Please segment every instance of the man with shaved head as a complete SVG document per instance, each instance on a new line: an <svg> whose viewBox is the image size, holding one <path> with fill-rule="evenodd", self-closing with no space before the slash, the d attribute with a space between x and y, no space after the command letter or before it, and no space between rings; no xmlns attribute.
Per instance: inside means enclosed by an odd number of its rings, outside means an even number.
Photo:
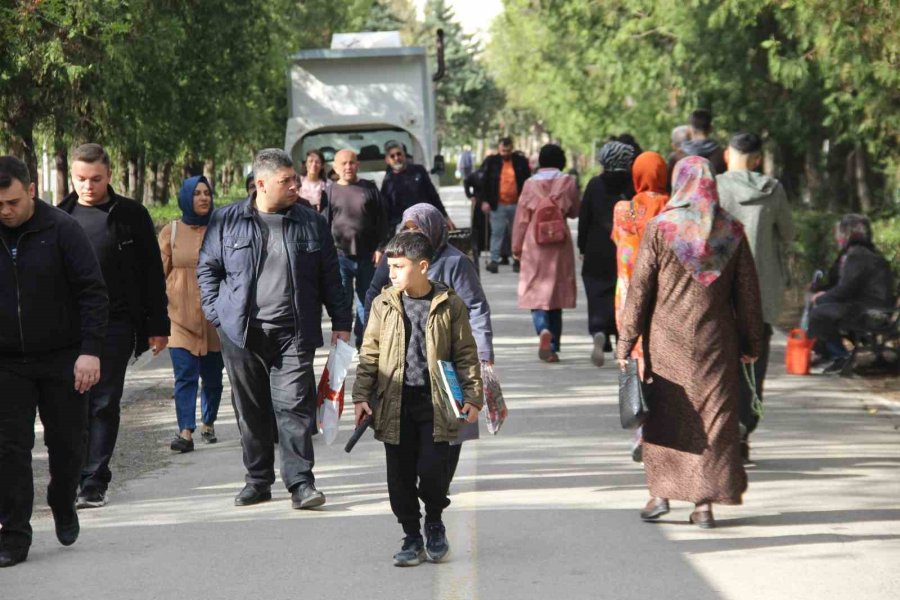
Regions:
<svg viewBox="0 0 900 600"><path fill-rule="evenodd" d="M351 322L350 306L341 286L337 256L327 222L311 208L297 202L297 177L289 154L275 148L261 150L254 159L253 172L256 188L248 199L214 211L204 238L197 269L203 311L210 322L218 329L241 437L246 485L234 500L236 506L247 506L271 499L271 485L275 482L274 445L279 443L282 480L292 495L292 508L307 509L323 505L326 496L314 487L312 434L316 425L316 384L312 367L316 348L323 345L321 314L323 303L331 316L332 345L339 339L349 341ZM277 441L272 424L274 418L277 428Z"/></svg>
<svg viewBox="0 0 900 600"><path fill-rule="evenodd" d="M326 215L337 251L343 288L348 302L355 303L355 320L354 327L357 348L362 343L365 296L374 274L375 266L380 258L379 248L386 243L392 233L388 227L387 210L375 182L358 178L359 161L356 153L348 148L336 153L332 166L339 179L335 184L326 190L327 204Z"/></svg>

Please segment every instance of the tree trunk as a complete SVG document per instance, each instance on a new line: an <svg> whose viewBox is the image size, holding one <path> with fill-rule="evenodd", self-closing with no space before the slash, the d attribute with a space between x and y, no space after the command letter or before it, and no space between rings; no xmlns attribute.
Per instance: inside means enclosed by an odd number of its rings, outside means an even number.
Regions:
<svg viewBox="0 0 900 600"><path fill-rule="evenodd" d="M172 161L164 161L160 175L156 182L157 191L155 195L158 203L162 205L167 205L169 202L169 182L171 177Z"/></svg>
<svg viewBox="0 0 900 600"><path fill-rule="evenodd" d="M816 209L823 209L827 207L827 202L825 180L824 175L820 167L820 145L814 142L807 146L804 156L803 168L804 172L805 186L803 198L806 205Z"/></svg>
<svg viewBox="0 0 900 600"><path fill-rule="evenodd" d="M118 171L120 178L120 183L121 193L126 196L130 197L131 195L129 184L129 179L130 173L128 157L123 151L119 156Z"/></svg>
<svg viewBox="0 0 900 600"><path fill-rule="evenodd" d="M154 205L158 204L157 187L159 176L159 166L157 161L153 160L148 163L148 168L150 172L150 177L147 183L145 191L145 196L150 204Z"/></svg>
<svg viewBox="0 0 900 600"><path fill-rule="evenodd" d="M135 152L129 154L128 159L128 182L126 188L126 192L128 196L134 198L136 197L138 181L138 154Z"/></svg>
<svg viewBox="0 0 900 600"><path fill-rule="evenodd" d="M21 140L21 155L28 169L32 182L35 183L35 193L38 198L41 194L41 181L39 180L38 165L38 159L34 143L33 123L27 120L17 122L14 128L15 132Z"/></svg>
<svg viewBox="0 0 900 600"><path fill-rule="evenodd" d="M854 175L856 186L856 193L859 201L860 209L863 214L869 214L874 210L874 205L870 189L867 181L868 173L867 163L865 149L858 141L855 145L853 153L854 159Z"/></svg>
<svg viewBox="0 0 900 600"><path fill-rule="evenodd" d="M145 155L143 151L138 154L137 161L137 178L134 199L138 202L143 204L144 198L144 188L146 176L145 163Z"/></svg>
<svg viewBox="0 0 900 600"><path fill-rule="evenodd" d="M209 182L212 189L210 191L215 194L216 181L215 176L215 163L214 159L207 159L203 165L203 174Z"/></svg>
<svg viewBox="0 0 900 600"><path fill-rule="evenodd" d="M68 186L68 163L67 148L60 132L57 132L54 141L54 160L56 171L55 183L56 191L54 195L54 205L58 205L69 193Z"/></svg>

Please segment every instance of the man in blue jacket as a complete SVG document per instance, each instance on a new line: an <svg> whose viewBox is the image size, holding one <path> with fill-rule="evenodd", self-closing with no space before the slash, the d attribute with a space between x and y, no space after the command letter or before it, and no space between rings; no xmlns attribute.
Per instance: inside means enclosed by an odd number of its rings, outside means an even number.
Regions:
<svg viewBox="0 0 900 600"><path fill-rule="evenodd" d="M316 347L322 346L321 313L323 302L332 320L332 345L340 338L348 342L352 323L349 298L343 291L334 240L323 216L297 202L297 179L290 156L277 148L259 151L252 166L257 190L244 201L214 211L200 251L198 271L202 308L208 320L219 330L224 362L230 379L242 443L246 485L235 498L235 505L247 506L271 499L271 485L275 482L273 412L281 455L281 477L292 496L292 508L303 509L321 506L326 498L314 485L312 434L316 426L316 384L312 367Z"/></svg>
<svg viewBox="0 0 900 600"><path fill-rule="evenodd" d="M0 157L0 391L0 567L9 567L26 560L32 539L31 517L34 495L31 453L34 443L35 412L39 411L49 456L50 482L46 498L54 516L57 539L65 546L75 543L80 531L75 504L82 458L87 411L86 392L100 381L100 358L108 312L107 292L98 262L87 236L71 217L34 197L35 188L25 164L11 156Z"/></svg>

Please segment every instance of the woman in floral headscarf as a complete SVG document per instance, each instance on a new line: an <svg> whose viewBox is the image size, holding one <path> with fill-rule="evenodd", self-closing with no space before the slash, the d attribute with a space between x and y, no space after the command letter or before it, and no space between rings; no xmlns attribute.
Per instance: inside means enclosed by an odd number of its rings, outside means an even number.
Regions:
<svg viewBox="0 0 900 600"><path fill-rule="evenodd" d="M695 156L680 160L674 171L673 196L662 213L647 224L621 316L616 355L621 369L642 335L649 412L643 428L643 458L651 497L640 517L651 521L669 512L670 498L695 503L690 521L703 528L715 527L711 504L740 504L748 483L740 454L739 405L740 360L751 364L758 355L763 331L760 294L753 259L741 224L719 206L715 178L708 160Z"/></svg>

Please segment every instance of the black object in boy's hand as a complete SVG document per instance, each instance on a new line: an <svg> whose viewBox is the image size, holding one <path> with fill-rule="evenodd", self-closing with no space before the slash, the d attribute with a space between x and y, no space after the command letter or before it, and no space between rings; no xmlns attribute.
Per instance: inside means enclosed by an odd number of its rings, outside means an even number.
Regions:
<svg viewBox="0 0 900 600"><path fill-rule="evenodd" d="M346 453L350 453L355 445L370 426L374 417L374 412L379 402L373 397L368 401L370 411L357 426L346 444L344 449Z"/></svg>

